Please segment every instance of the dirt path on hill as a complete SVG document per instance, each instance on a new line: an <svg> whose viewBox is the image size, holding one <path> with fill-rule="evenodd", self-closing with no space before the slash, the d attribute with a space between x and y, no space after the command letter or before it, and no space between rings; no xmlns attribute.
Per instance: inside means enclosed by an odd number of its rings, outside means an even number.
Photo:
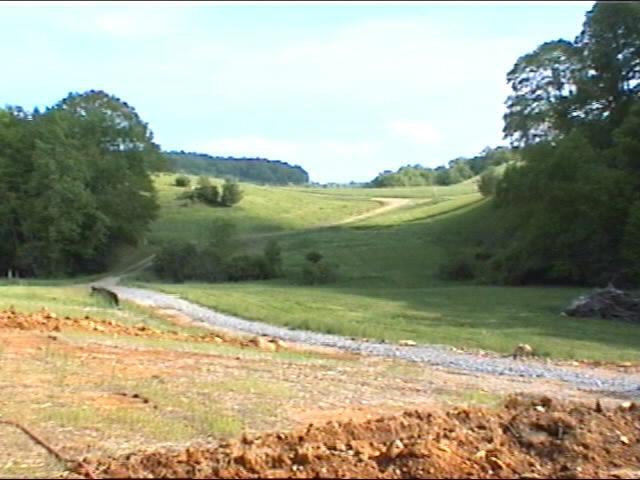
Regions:
<svg viewBox="0 0 640 480"><path fill-rule="evenodd" d="M308 228L293 231L295 233L301 232L307 230L322 228L327 228L345 225L358 222L359 221L386 213L393 210L404 207L412 203L416 199L408 198L398 198L391 197L387 198L371 198L370 200L378 202L382 206L357 215L351 216L335 222L320 224ZM291 234L292 231L286 230L251 234L244 235L243 238L250 239L254 239L274 237Z"/></svg>
<svg viewBox="0 0 640 480"><path fill-rule="evenodd" d="M413 199L407 198L399 198L389 197L387 198L371 198L371 200L378 202L382 205L379 208L371 210L362 214L356 215L331 224L328 226L335 226L358 222L365 219L382 214L395 209L401 208L411 203Z"/></svg>

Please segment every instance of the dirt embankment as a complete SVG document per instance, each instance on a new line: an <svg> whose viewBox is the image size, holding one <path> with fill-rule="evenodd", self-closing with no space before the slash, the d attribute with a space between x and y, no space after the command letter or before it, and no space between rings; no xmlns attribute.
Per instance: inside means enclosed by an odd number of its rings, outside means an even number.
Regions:
<svg viewBox="0 0 640 480"><path fill-rule="evenodd" d="M561 403L547 397L527 398L511 397L499 411L461 407L446 411L408 411L399 415L360 422L332 422L289 433L274 433L241 439L209 447L134 452L120 457L85 459L92 474L102 477L280 478L284 477L305 478L575 478L637 478L640 473L640 411L635 404L627 402L614 409L593 405Z"/></svg>
<svg viewBox="0 0 640 480"><path fill-rule="evenodd" d="M223 343L256 348L268 351L276 351L295 348L283 342L272 338L256 336L252 337L245 336L244 338L226 335L222 332L190 333L174 330L165 330L157 329L141 323L133 325L129 325L111 320L96 319L86 315L82 318L74 318L67 316L61 317L45 308L37 312L31 313L20 313L13 310L0 311L0 329L8 328L49 332L59 332L64 329L84 331L119 336L131 336L193 342L200 342L221 344ZM173 323L180 324L181 320L177 319L175 312L163 311L164 316L170 318Z"/></svg>

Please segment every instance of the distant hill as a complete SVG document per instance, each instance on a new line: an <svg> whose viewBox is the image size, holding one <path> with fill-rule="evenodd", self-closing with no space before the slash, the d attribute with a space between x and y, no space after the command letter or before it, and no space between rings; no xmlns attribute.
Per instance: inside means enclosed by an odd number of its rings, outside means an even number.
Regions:
<svg viewBox="0 0 640 480"><path fill-rule="evenodd" d="M309 174L299 166L293 166L285 162L260 158L241 158L212 156L205 154L180 151L163 152L171 170L198 175L209 175L219 177L229 176L241 181L263 184L285 185L290 184L305 184L309 182Z"/></svg>

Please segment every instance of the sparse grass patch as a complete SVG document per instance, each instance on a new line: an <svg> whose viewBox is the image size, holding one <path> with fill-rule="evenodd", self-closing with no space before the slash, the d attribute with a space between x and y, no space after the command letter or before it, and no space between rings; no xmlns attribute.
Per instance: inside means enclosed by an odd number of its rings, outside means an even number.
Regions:
<svg viewBox="0 0 640 480"><path fill-rule="evenodd" d="M501 395L486 391L477 389L466 389L458 391L448 391L440 395L440 397L454 404L461 404L487 407L491 408L498 407L503 402L504 397Z"/></svg>

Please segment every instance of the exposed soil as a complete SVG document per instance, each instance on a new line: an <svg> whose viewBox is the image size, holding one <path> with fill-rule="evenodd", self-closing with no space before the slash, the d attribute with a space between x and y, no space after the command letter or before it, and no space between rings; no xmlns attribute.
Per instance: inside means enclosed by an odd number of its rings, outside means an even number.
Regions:
<svg viewBox="0 0 640 480"><path fill-rule="evenodd" d="M95 332L118 336L128 336L221 344L225 343L240 346L249 346L268 351L299 350L300 348L275 339L266 337L229 335L219 331L194 334L179 331L155 329L144 324L128 325L112 320L95 319L87 315L82 318L62 317L44 308L37 312L27 314L15 312L14 310L0 311L0 328L12 328L22 330L32 330L48 332L59 332L65 329ZM188 317L171 310L161 310L159 314L179 326L198 326L194 323L188 323ZM54 333L51 338L56 338Z"/></svg>
<svg viewBox="0 0 640 480"><path fill-rule="evenodd" d="M577 478L636 478L640 473L640 411L635 403L627 402L614 409L603 409L599 404L593 405L559 402L546 397L532 399L511 397L500 410L464 407L445 411L416 410L360 422L331 422L288 433L271 433L243 438L213 446L175 450L140 451L113 458L85 459L86 467L78 472L86 475L89 470L100 477L267 478Z"/></svg>
<svg viewBox="0 0 640 480"><path fill-rule="evenodd" d="M382 198L372 198L371 200L375 201L381 204L381 206L377 208L361 214L349 217L343 220L330 224L333 226L342 225L350 223L354 223L371 217L377 216L408 205L414 200L407 198L402 198L384 197Z"/></svg>
<svg viewBox="0 0 640 480"><path fill-rule="evenodd" d="M193 327L187 319L167 310L161 314L172 319L175 328L162 329L89 317L69 318L44 309L36 313L0 312L0 420L19 422L67 459L87 458L84 476L187 477L397 477L406 476L454 477L569 476L639 476L629 468L640 463L638 444L640 425L634 397L587 392L553 381L465 374L389 359L350 355L294 356L295 345L279 345L272 338L227 336L217 331L181 330L178 325ZM9 423L0 426L0 475L27 478L72 475L39 445ZM206 430L192 411L198 406L239 420L241 429L230 435ZM507 394L534 395L538 400L515 400L499 412L466 407L451 410L451 405L498 405ZM172 435L173 426L195 432L180 436ZM182 350L188 344L200 345L197 350ZM70 331L88 332L87 336L70 335ZM178 340L177 345L151 340ZM597 399L605 412L594 411ZM539 399L541 395L554 396L553 401Z"/></svg>

